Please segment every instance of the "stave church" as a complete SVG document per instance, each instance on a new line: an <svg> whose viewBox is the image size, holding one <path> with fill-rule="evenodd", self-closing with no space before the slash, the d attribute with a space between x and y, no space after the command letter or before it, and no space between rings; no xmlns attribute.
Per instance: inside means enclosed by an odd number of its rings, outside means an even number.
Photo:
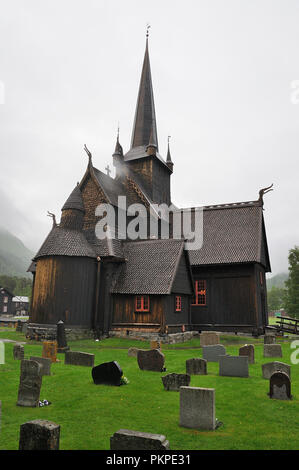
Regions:
<svg viewBox="0 0 299 470"><path fill-rule="evenodd" d="M32 295L28 331L29 336L47 338L47 332L61 320L74 337L151 334L164 336L175 333L207 330L250 333L256 335L263 334L268 323L266 283L265 273L271 272L263 213L263 196L271 187L262 189L257 200L213 205L202 207L202 244L198 249L186 250L186 239L173 236L172 218L166 221L158 214L158 236L153 236L149 233L142 237L128 237L126 231L116 230L121 218L128 224L133 222L132 214L126 209L135 204L145 207L145 217L151 218L157 205L172 205L171 180L174 167L169 145L166 157L159 154L158 134L147 36L130 147L125 153L117 136L113 158L115 177L95 167L93 156L86 146L88 164L84 175L63 204L59 224L53 214L51 230L28 268L33 277ZM107 236L99 238L95 231L100 219L96 209L100 204L111 205L117 212L116 227L105 226ZM161 236L162 223L169 224L169 238ZM177 211L194 213L196 208L176 208ZM121 196L125 196L126 205L120 205Z"/></svg>

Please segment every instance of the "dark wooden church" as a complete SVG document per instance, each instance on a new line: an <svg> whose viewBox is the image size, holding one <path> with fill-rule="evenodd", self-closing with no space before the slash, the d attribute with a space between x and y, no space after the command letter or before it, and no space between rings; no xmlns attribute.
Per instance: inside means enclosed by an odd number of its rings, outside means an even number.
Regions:
<svg viewBox="0 0 299 470"><path fill-rule="evenodd" d="M171 176L173 172L173 164L169 148L165 159L160 155L147 39L132 135L131 148L124 154L118 136L112 159L117 175L113 178L94 167L91 153L85 148L89 158L85 174L63 205L60 223L53 216L53 227L34 259L29 269L33 275L33 286L30 321L32 327L55 325L59 320L63 320L68 328L94 330L98 334L121 333L133 331L167 333L195 330L240 331L262 334L268 322L265 273L271 271L263 215L263 189L258 200L245 202L203 207L203 247L197 250L186 250L184 239L170 238L164 239L158 229L158 237L149 236L145 239L130 239L114 234L103 239L97 238L96 227L100 217L96 215L97 205L105 203L118 209L118 218L124 216L127 225L132 219L125 209L132 204L142 204L146 209L146 217L150 217L155 204L171 204ZM126 196L126 207L119 207L119 196Z"/></svg>

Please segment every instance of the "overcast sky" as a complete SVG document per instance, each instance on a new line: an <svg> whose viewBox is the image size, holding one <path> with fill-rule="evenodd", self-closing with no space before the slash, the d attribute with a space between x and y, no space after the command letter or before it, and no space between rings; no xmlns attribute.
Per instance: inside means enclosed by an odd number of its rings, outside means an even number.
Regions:
<svg viewBox="0 0 299 470"><path fill-rule="evenodd" d="M172 180L172 197L175 204L182 207L253 200L258 199L258 190L274 182L274 191L265 196L265 220L273 275L288 268L288 249L299 243L298 203L299 105L294 98L292 84L299 79L299 2L295 0L113 0L0 0L0 98L2 85L5 101L0 106L0 223L20 238L32 251L37 251L51 227L51 221L46 215L48 210L60 216L61 207L77 182L81 180L87 165L87 157L83 149L85 143L92 152L94 165L103 172L108 163L111 168L118 123L120 127L120 142L126 152L129 148L145 45L146 24L150 23L150 55L158 129L159 151L165 158L167 149L167 136L171 134L171 153L175 165Z"/></svg>

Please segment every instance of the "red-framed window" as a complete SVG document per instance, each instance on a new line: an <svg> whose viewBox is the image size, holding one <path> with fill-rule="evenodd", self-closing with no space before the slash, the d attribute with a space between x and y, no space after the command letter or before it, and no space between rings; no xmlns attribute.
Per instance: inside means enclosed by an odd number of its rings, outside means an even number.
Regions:
<svg viewBox="0 0 299 470"><path fill-rule="evenodd" d="M149 305L150 307L149 296L147 295L137 295L135 298L135 311L138 312L149 312Z"/></svg>
<svg viewBox="0 0 299 470"><path fill-rule="evenodd" d="M206 304L206 281L204 280L199 280L195 281L195 295L193 299L192 305L203 306L207 305Z"/></svg>
<svg viewBox="0 0 299 470"><path fill-rule="evenodd" d="M182 308L182 297L180 296L176 296L175 299L175 311L177 312L181 312Z"/></svg>

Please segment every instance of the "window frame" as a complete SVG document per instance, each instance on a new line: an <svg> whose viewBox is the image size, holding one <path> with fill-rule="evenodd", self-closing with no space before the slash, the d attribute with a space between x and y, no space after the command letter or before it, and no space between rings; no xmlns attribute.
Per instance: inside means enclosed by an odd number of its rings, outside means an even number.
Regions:
<svg viewBox="0 0 299 470"><path fill-rule="evenodd" d="M135 312L140 313L149 313L150 309L150 299L149 295L136 295L135 298ZM140 307L138 307L138 302L140 299Z"/></svg>
<svg viewBox="0 0 299 470"><path fill-rule="evenodd" d="M180 295L176 295L175 298L175 312L181 312L182 310L182 296Z"/></svg>
<svg viewBox="0 0 299 470"><path fill-rule="evenodd" d="M207 282L205 279L201 279L199 280L195 280L195 298L193 298L192 303L191 305L203 307L207 305ZM201 302L200 304L199 299L200 294L203 298L204 296L204 303ZM199 289L199 284L202 283L203 283L203 288L202 285ZM195 299L195 303L194 301Z"/></svg>

